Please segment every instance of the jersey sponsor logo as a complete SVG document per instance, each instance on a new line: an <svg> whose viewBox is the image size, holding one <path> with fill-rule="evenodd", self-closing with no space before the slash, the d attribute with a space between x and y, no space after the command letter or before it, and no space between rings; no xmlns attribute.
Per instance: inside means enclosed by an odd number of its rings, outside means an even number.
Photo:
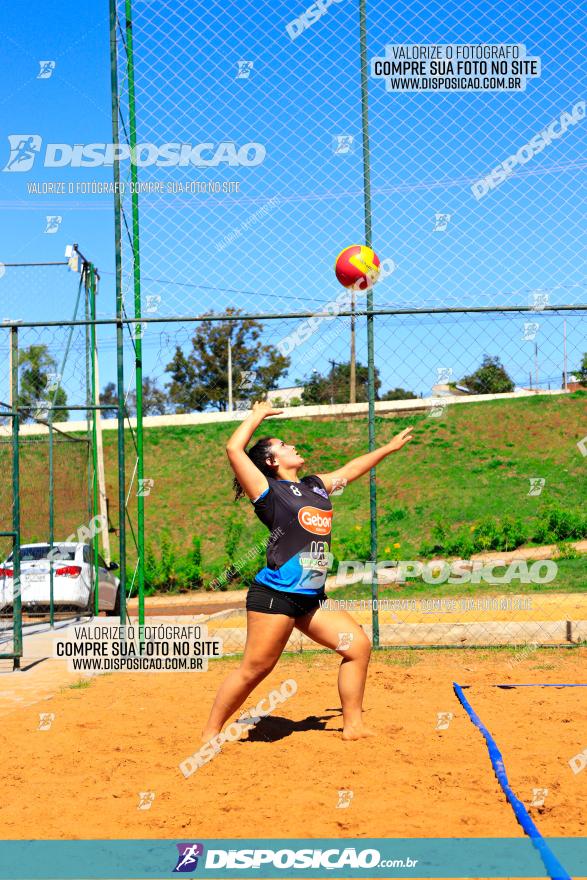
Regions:
<svg viewBox="0 0 587 880"><path fill-rule="evenodd" d="M308 531L318 535L325 535L331 533L332 515L332 510L328 511L324 511L314 507L309 506L305 506L298 511L298 521L303 528Z"/></svg>

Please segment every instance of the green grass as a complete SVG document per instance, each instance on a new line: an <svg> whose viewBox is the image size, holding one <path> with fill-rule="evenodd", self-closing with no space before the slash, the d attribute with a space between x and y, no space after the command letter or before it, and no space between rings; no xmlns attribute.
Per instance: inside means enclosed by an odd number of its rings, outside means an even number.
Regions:
<svg viewBox="0 0 587 880"><path fill-rule="evenodd" d="M381 651L377 652L376 657L378 661L383 662L389 665L407 668L411 667L419 663L422 658L422 656L414 652L401 650L395 651Z"/></svg>
<svg viewBox="0 0 587 880"><path fill-rule="evenodd" d="M89 679L81 679L76 682L72 684L67 686L68 689L85 689L90 687L92 683Z"/></svg>
<svg viewBox="0 0 587 880"><path fill-rule="evenodd" d="M430 419L423 415L399 418L376 417L376 441L380 446L409 424L414 426L414 439L408 447L384 460L377 468L379 558L416 559L423 543L432 541L434 524L441 521L452 530L472 528L485 518L519 517L531 526L552 504L573 512L582 511L587 493L587 463L575 446L587 429L587 395L578 393L562 397L537 396L520 400L493 401L449 407L441 419ZM243 528L235 559L267 534L246 499L233 504L232 475L224 449L235 423L145 429L145 476L154 480L154 488L145 500L147 540L157 547L166 528L177 546L186 549L194 533L201 536L204 580L207 584L225 565L224 530L231 513ZM322 421L306 419L266 421L256 436L271 435L293 441L307 462L303 473L326 472L367 451L367 418L337 419ZM333 553L340 559L351 538L369 540L369 479L367 474L334 499ZM104 432L108 493L113 521L117 523L116 432ZM564 561L564 589L583 589L580 571L585 564L581 559ZM530 478L543 477L547 482L540 497L528 497ZM134 460L131 436L127 437L128 461Z"/></svg>

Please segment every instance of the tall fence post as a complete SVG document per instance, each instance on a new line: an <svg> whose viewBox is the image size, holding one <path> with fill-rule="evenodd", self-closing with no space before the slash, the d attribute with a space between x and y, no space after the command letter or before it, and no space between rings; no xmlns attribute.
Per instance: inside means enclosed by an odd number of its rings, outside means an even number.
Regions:
<svg viewBox="0 0 587 880"><path fill-rule="evenodd" d="M53 407L51 401L48 413L49 445L49 543L50 547L49 560L50 614L50 627L54 628L54 567L53 558L54 536L54 457L53 434Z"/></svg>
<svg viewBox="0 0 587 880"><path fill-rule="evenodd" d="M368 78L366 0L360 0L360 36L362 131L364 212L365 226L365 244L372 248L371 185L368 104ZM370 484L370 554L372 566L371 594L372 598L372 638L374 648L379 647L379 636L378 593L375 572L375 565L377 561L377 514L376 475L375 468L371 468L369 476ZM371 285L367 291L367 344L368 366L368 418L369 452L375 448L375 387L374 342L373 289Z"/></svg>
<svg viewBox="0 0 587 880"><path fill-rule="evenodd" d="M138 192L138 176L136 160L136 128L134 66L132 22L132 0L126 0L125 9L129 123L129 141L131 156L131 172L132 192L131 196L134 299L135 333L135 372L136 418L137 484L137 568L138 590L138 612L139 626L144 625L144 496L142 490L144 483L143 408L143 380L141 303L139 215Z"/></svg>
<svg viewBox="0 0 587 880"><path fill-rule="evenodd" d="M13 663L14 670L20 669L20 661L23 651L22 611L20 551L20 472L19 449L19 417L18 402L19 398L18 381L19 358L18 337L18 330L17 326L12 326L10 341L11 369L12 438L12 471L13 519L12 523L13 533L13 650L14 654Z"/></svg>
<svg viewBox="0 0 587 880"><path fill-rule="evenodd" d="M98 404L98 390L96 386L96 327L95 323L96 317L96 276L94 264L89 263L89 307L91 323L90 328L91 392L90 397L92 408L92 512L94 526L99 509L98 474L98 449L97 426L98 412L96 408ZM93 553L94 588L94 611L97 616L99 612L99 538L98 531L94 527L92 537Z"/></svg>
<svg viewBox="0 0 587 880"><path fill-rule="evenodd" d="M116 307L117 386L118 402L118 474L119 478L118 495L119 500L120 612L121 626L126 624L126 486L124 432L125 400L124 375L122 266L121 243L121 206L120 183L120 161L116 150L113 165L115 211L114 215L115 239ZM119 127L118 123L119 103L117 68L117 19L116 0L110 0L110 50L112 103L111 101L113 143L119 145Z"/></svg>

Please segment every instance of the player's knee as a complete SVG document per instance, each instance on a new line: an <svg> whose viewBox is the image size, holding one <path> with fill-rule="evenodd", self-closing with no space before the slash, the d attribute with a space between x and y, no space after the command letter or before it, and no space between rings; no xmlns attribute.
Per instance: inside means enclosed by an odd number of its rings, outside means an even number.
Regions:
<svg viewBox="0 0 587 880"><path fill-rule="evenodd" d="M367 635L363 632L363 642L362 649L364 654L367 659L370 657L372 649L372 645L370 640Z"/></svg>
<svg viewBox="0 0 587 880"><path fill-rule="evenodd" d="M250 660L244 663L241 669L241 673L244 679L249 683L259 681L268 675L275 666L275 662L264 658L257 660Z"/></svg>
<svg viewBox="0 0 587 880"><path fill-rule="evenodd" d="M349 659L354 660L359 659L368 660L371 652L371 643L365 632L361 629L359 632L353 633L353 637L350 643L341 653Z"/></svg>

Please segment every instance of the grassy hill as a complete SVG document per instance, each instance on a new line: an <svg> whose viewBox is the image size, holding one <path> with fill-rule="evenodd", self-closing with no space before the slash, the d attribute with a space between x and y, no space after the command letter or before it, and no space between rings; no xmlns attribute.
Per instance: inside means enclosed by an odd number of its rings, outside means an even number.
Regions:
<svg viewBox="0 0 587 880"><path fill-rule="evenodd" d="M486 520L518 519L531 537L553 506L578 518L583 517L587 492L587 459L581 456L576 443L587 434L587 392L578 392L572 395L483 402L448 407L440 420L416 414L407 418L377 417L376 440L380 446L408 424L414 425L414 441L377 467L379 558L417 559L424 548L459 533L475 535L475 529L490 529ZM155 483L145 502L147 542L158 557L162 549L170 565L178 547L184 553L196 535L201 541L201 562L204 584L267 535L247 500L233 503L232 478L224 447L235 425L227 424L158 428L145 430L145 475ZM367 450L367 418L327 420L267 420L256 436L272 435L293 442L307 461L303 474L329 471ZM334 499L333 551L338 558L367 558L369 529L369 479L367 474ZM116 475L116 433L104 432L108 492L113 522L118 523ZM528 496L531 477L547 481L539 497ZM127 447L130 474L134 463L134 450L129 436Z"/></svg>

